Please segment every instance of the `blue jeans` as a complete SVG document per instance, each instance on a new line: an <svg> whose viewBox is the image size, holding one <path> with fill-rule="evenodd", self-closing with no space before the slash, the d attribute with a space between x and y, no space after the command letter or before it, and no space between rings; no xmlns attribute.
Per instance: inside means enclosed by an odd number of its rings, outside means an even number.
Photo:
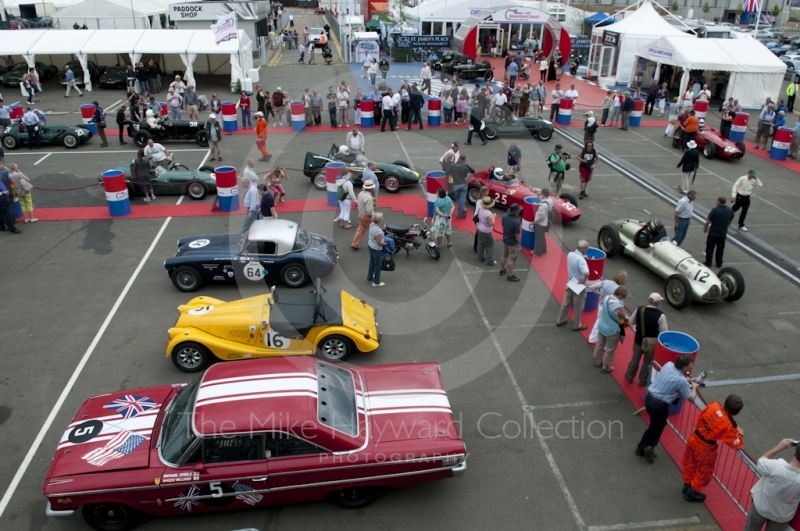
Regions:
<svg viewBox="0 0 800 531"><path fill-rule="evenodd" d="M464 185L454 185L454 194L455 200L458 206L458 216L461 217L466 214L466 209L467 185L463 184Z"/></svg>
<svg viewBox="0 0 800 531"><path fill-rule="evenodd" d="M251 112L250 109L243 109L241 110L242 116L242 127L245 128L252 128L251 116Z"/></svg>
<svg viewBox="0 0 800 531"><path fill-rule="evenodd" d="M650 424L644 433L641 440L638 445L638 450L643 451L646 446L656 447L667 424L668 414L668 404L654 399L648 392L645 398L645 402L646 410L650 417Z"/></svg>
<svg viewBox="0 0 800 531"><path fill-rule="evenodd" d="M444 119L444 120L446 124L451 122L452 115L453 111L453 108L451 108L443 107Z"/></svg>
<svg viewBox="0 0 800 531"><path fill-rule="evenodd" d="M246 212L242 228L240 230L240 234L244 234L248 232L251 225L257 219L258 209L253 211L248 211Z"/></svg>
<svg viewBox="0 0 800 531"><path fill-rule="evenodd" d="M147 81L139 81L140 89L140 93L146 92L150 93L149 86L149 82Z"/></svg>
<svg viewBox="0 0 800 531"><path fill-rule="evenodd" d="M678 217L678 226L675 230L674 240L675 240L678 246L680 246L684 240L688 231L691 220L690 218L682 218Z"/></svg>
<svg viewBox="0 0 800 531"><path fill-rule="evenodd" d="M181 118L181 108L179 107L171 107L170 105L169 110L170 118L174 120L180 120Z"/></svg>
<svg viewBox="0 0 800 531"><path fill-rule="evenodd" d="M370 259L367 280L373 282L373 284L380 284L380 279L382 260L382 250L380 249L376 250L368 246Z"/></svg>

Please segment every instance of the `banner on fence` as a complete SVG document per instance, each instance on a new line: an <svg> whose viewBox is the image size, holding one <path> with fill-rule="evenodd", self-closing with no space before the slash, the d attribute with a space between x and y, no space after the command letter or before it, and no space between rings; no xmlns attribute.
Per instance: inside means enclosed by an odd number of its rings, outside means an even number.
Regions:
<svg viewBox="0 0 800 531"><path fill-rule="evenodd" d="M433 35L427 35L421 36L398 36L395 40L395 45L399 48L450 48L451 44L451 36Z"/></svg>

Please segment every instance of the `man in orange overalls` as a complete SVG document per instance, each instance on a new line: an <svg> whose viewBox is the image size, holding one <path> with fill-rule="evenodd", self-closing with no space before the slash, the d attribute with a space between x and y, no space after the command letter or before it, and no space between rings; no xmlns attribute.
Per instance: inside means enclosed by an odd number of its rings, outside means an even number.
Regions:
<svg viewBox="0 0 800 531"><path fill-rule="evenodd" d="M267 122L264 117L263 113L259 111L255 115L257 120L256 123L256 138L257 136L256 145L263 156L258 160L264 161L268 161L271 157L266 147L267 135Z"/></svg>
<svg viewBox="0 0 800 531"><path fill-rule="evenodd" d="M709 404L700 414L695 430L689 438L682 460L684 483L682 492L686 500L700 502L704 501L706 497L702 492L712 480L717 460L718 448L717 441L721 440L733 450L740 450L743 446L743 431L737 425L733 417L739 413L743 407L742 399L737 395L732 394L727 397L723 407L716 401Z"/></svg>

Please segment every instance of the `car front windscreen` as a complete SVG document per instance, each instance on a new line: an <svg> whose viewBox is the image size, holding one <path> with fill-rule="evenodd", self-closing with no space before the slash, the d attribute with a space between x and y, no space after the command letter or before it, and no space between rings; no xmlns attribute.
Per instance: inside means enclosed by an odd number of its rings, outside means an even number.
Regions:
<svg viewBox="0 0 800 531"><path fill-rule="evenodd" d="M160 446L160 454L163 460L171 464L179 464L181 458L193 443L196 438L192 428L193 412L195 398L199 388L200 378L184 387L173 400L164 420L161 433Z"/></svg>
<svg viewBox="0 0 800 531"><path fill-rule="evenodd" d="M298 229L297 235L295 241L293 248L293 251L297 251L302 250L308 247L311 243L311 236L303 229Z"/></svg>

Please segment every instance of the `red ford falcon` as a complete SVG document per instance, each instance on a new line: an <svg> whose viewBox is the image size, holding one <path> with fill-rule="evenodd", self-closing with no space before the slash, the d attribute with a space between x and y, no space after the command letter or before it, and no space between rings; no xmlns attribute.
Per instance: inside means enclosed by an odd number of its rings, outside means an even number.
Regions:
<svg viewBox="0 0 800 531"><path fill-rule="evenodd" d="M90 526L103 531L132 529L146 516L163 516L229 510L326 499L347 508L359 508L371 503L382 489L404 487L460 475L466 470L466 447L460 437L436 363L427 363L345 368L303 357L290 357L214 365L194 384L153 387L94 396L85 402L61 438L42 490L48 501L46 515L58 518L72 518L79 509Z"/></svg>

